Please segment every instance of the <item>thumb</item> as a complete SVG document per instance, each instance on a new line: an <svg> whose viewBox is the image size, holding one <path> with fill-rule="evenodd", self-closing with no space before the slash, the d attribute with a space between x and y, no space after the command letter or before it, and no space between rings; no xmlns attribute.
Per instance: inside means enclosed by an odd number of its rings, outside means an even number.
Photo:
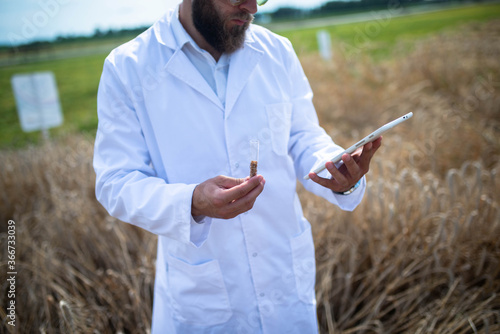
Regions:
<svg viewBox="0 0 500 334"><path fill-rule="evenodd" d="M244 183L247 180L244 178L233 178L225 176L221 176L218 181L218 185L223 188L229 189Z"/></svg>

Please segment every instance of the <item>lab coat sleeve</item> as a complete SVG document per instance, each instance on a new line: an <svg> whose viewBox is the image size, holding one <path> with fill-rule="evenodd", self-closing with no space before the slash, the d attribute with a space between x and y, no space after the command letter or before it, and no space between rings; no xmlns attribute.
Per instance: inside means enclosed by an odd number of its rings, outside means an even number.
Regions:
<svg viewBox="0 0 500 334"><path fill-rule="evenodd" d="M114 64L106 59L98 91L98 111L99 123L95 143L93 164L96 175L96 196L98 200L111 215L121 220L135 225L155 234L165 236L184 243L190 243L197 247L201 246L207 238L211 223L209 217L198 224L191 215L192 194L196 185L178 184L169 184L158 176L152 164L147 144L142 132L140 123L131 95L116 73Z"/></svg>
<svg viewBox="0 0 500 334"><path fill-rule="evenodd" d="M292 115L292 122L289 145L289 151L294 161L294 165L297 177L308 191L322 197L346 211L353 211L362 200L366 186L366 180L364 176L360 185L354 192L349 195L341 195L333 193L332 191L319 185L311 180L304 180L303 177L308 174L311 170L323 164L344 149L336 145L324 130L319 124L316 112L312 101L313 93L298 58L290 45L291 50L288 67L290 70L290 80L292 88L292 101L293 106ZM319 176L328 177L331 175L326 170Z"/></svg>

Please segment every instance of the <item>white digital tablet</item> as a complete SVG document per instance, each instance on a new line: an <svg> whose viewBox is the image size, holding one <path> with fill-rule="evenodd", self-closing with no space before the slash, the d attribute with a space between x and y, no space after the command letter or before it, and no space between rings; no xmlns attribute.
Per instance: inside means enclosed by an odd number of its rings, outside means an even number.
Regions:
<svg viewBox="0 0 500 334"><path fill-rule="evenodd" d="M343 151L330 160L334 163L336 163L341 160L343 154L351 154L357 149L368 143L373 141L380 137L383 133L397 125L409 119L413 116L412 112L404 115L384 125L373 132L344 151ZM324 164L311 172L318 173L322 171L326 168ZM309 175L305 175L303 179L307 180L309 179Z"/></svg>

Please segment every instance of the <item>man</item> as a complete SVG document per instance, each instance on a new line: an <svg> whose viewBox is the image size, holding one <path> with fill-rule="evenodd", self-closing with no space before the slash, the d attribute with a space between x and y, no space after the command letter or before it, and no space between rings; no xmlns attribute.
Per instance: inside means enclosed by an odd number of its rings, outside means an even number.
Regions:
<svg viewBox="0 0 500 334"><path fill-rule="evenodd" d="M99 126L95 144L94 167L97 175L96 196L111 215L159 235L158 242L152 333L316 333L315 280L314 248L310 225L303 216L295 188L298 177L307 189L346 210L353 210L361 201L370 160L381 143L380 139L352 155L345 155L340 167L327 162L328 175L310 174L312 180L304 181L303 177L314 167L341 150L318 125L310 87L289 41L250 23L257 10L256 0L185 0L133 41L114 50L105 61L98 96ZM249 178L249 140L260 140L259 175Z"/></svg>

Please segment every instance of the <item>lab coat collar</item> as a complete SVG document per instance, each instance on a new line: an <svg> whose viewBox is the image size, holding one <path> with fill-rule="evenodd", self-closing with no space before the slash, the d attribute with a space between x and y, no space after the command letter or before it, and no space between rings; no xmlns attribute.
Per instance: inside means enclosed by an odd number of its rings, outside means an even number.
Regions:
<svg viewBox="0 0 500 334"><path fill-rule="evenodd" d="M165 70L198 91L219 107L224 112L224 107L216 95L200 74L181 50L184 43L179 44L172 30L171 22L177 18L174 15L178 14L179 6L168 11L160 20L156 22L153 28L158 42L172 49L174 52L165 66ZM226 93L226 106L224 116L228 117L242 91L249 79L251 74L259 62L264 53L263 51L257 48L258 44L254 39L252 29L247 30L244 46L230 55L230 65L229 69Z"/></svg>
<svg viewBox="0 0 500 334"><path fill-rule="evenodd" d="M168 30L172 30L169 28L167 31L166 27L170 27L171 22L176 12L178 13L179 5L176 8L168 10L163 17L158 20L153 26L153 30L157 41L161 44L166 46L172 49L178 49L177 42L173 33L169 33Z"/></svg>
<svg viewBox="0 0 500 334"><path fill-rule="evenodd" d="M213 90L199 72L190 61L186 55L178 48L165 66L166 71L202 94L222 110L225 110L221 102Z"/></svg>
<svg viewBox="0 0 500 334"><path fill-rule="evenodd" d="M252 73L260 61L264 53L264 52L253 47L251 43L246 43L242 49L238 50L231 55L227 84L226 95L226 110L225 117L227 118L232 110L238 98L248 81Z"/></svg>

